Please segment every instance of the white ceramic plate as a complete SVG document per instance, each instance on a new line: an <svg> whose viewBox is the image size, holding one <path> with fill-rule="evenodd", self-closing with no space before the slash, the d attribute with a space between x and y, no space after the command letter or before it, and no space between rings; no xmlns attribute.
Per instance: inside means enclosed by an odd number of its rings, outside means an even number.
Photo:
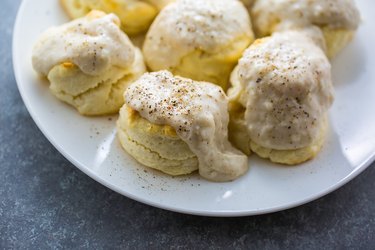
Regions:
<svg viewBox="0 0 375 250"><path fill-rule="evenodd" d="M363 171L375 159L375 118L374 114L375 100L375 35L375 16L372 12L375 8L375 2L366 0L358 1L363 17L363 22L354 41L333 63L333 72L336 91L336 100L330 113L331 127L325 146L316 159L297 167L287 167L279 166L253 156L249 160L250 170L245 176L231 183L211 183L194 175L189 177L173 178L145 168L138 164L121 149L115 133L115 122L117 117L88 118L81 116L71 107L59 101L50 94L47 83L39 79L32 69L30 57L32 46L39 35L48 27L61 24L68 21L57 0L24 0L20 8L14 31L13 48L14 69L19 89L25 104L34 120L44 134L61 153L82 171L104 185L126 196L144 203L169 210L192 214L216 216L237 216L261 214L290 208L318 198L340 187Z"/></svg>

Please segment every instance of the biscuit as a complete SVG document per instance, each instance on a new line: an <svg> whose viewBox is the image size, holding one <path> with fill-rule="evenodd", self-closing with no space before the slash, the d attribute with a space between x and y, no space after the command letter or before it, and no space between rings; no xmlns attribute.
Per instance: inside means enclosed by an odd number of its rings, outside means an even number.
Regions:
<svg viewBox="0 0 375 250"><path fill-rule="evenodd" d="M323 27L322 30L326 44L326 53L328 57L332 59L333 58L338 54L351 42L355 35L355 31L354 30L342 29L334 29L327 27Z"/></svg>
<svg viewBox="0 0 375 250"><path fill-rule="evenodd" d="M241 1L249 11L250 11L255 1L256 0L241 0Z"/></svg>
<svg viewBox="0 0 375 250"><path fill-rule="evenodd" d="M254 30L258 37L270 36L273 32L291 29L302 28L314 25L319 27L322 31L326 42L327 52L328 57L332 58L336 55L351 41L360 22L360 14L353 0L312 0L314 1L306 0L295 1L293 0L264 0L260 1L256 1L251 11Z"/></svg>
<svg viewBox="0 0 375 250"><path fill-rule="evenodd" d="M113 14L106 14L100 11L92 11L88 15L57 27L53 27L44 32L33 47L32 63L35 70L40 74L47 77L50 82L50 90L59 99L73 106L83 115L100 115L117 113L124 102L123 93L126 87L146 71L145 65L140 49L134 47L129 39L119 28L120 20Z"/></svg>
<svg viewBox="0 0 375 250"><path fill-rule="evenodd" d="M124 103L123 94L126 88L135 80L146 71L142 55L140 50L136 48L136 55L134 63L129 71L124 71L123 69L114 67L107 71L103 74L98 76L92 76L85 74L76 66L70 63L63 63L52 68L48 75L48 79L50 82L50 90L56 97L74 107L83 115L104 115L117 113Z"/></svg>
<svg viewBox="0 0 375 250"><path fill-rule="evenodd" d="M302 163L311 159L315 157L321 150L324 144L327 132L328 123L326 118L326 121L322 123L322 127L319 131L318 135L313 142L309 146L293 150L277 150L264 147L252 141L251 140L249 146L251 151L252 151L262 158L266 158L275 163L278 163L286 165L296 165Z"/></svg>
<svg viewBox="0 0 375 250"><path fill-rule="evenodd" d="M237 0L232 1L220 0L178 0L164 8L157 17L151 26L147 34L143 47L143 52L147 66L153 71L168 70L174 74L200 81L205 81L214 83L226 90L228 83L230 74L243 52L254 39L249 15L245 7Z"/></svg>
<svg viewBox="0 0 375 250"><path fill-rule="evenodd" d="M315 157L322 147L326 133L327 121L327 112L333 101L333 89L330 63L317 42L311 37L309 32L300 31L292 31L276 32L272 36L256 40L245 52L238 65L232 73L231 78L232 87L227 91L230 100L229 111L230 115L229 132L229 139L234 145L246 154L253 152L262 157L281 164L294 165Z"/></svg>
<svg viewBox="0 0 375 250"><path fill-rule="evenodd" d="M201 176L212 181L230 181L238 178L248 171L249 166L246 155L233 147L228 140L228 124L229 120L228 107L228 98L220 87L208 82L198 82L185 78L173 75L167 71L146 73L142 76L127 89L124 95L126 104L121 109L117 126L119 138L124 149L139 162L149 167L154 168L171 175L178 175L187 174L198 169Z"/></svg>
<svg viewBox="0 0 375 250"><path fill-rule="evenodd" d="M161 10L166 6L171 3L175 1L176 0L144 0L144 1L149 3L153 5L154 6L156 6L159 11Z"/></svg>
<svg viewBox="0 0 375 250"><path fill-rule="evenodd" d="M100 10L109 13L114 13L120 18L123 30L129 35L135 35L146 31L156 16L160 8L167 4L168 0L163 1L157 4L151 0L146 1L138 0L60 0L63 7L69 17L73 19L81 17L93 10Z"/></svg>
<svg viewBox="0 0 375 250"><path fill-rule="evenodd" d="M140 116L138 112L125 105L121 108L119 118L117 125L118 137L124 149L139 162L149 167L156 169L172 176L190 174L198 169L198 159L189 148L187 144L178 137L174 129L167 125L161 125L153 124Z"/></svg>

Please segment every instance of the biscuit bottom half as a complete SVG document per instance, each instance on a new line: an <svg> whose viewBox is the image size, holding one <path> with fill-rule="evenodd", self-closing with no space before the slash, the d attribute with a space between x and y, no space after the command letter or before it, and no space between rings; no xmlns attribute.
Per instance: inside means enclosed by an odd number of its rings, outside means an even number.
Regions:
<svg viewBox="0 0 375 250"><path fill-rule="evenodd" d="M98 115L116 114L124 103L123 94L126 88L141 75L146 71L145 66L143 62L143 58L139 49L136 49L136 58L130 69L124 69L113 66L101 75L95 76L88 75L82 72L77 66L70 62L62 63L53 67L48 74L48 78L50 82L50 90L56 97L74 107L83 115L87 115L91 116Z"/></svg>
<svg viewBox="0 0 375 250"><path fill-rule="evenodd" d="M121 108L119 118L117 122L117 134L123 148L135 159L142 164L148 167L159 170L167 174L175 176L188 174L198 170L198 160L195 154L190 149L186 143L178 137L175 130L171 126L154 124L145 119L136 111L126 105Z"/></svg>
<svg viewBox="0 0 375 250"><path fill-rule="evenodd" d="M341 52L352 40L355 34L355 30L341 29L332 29L328 27L323 27L322 30L326 43L327 50L326 51L327 56L331 59L333 58Z"/></svg>
<svg viewBox="0 0 375 250"><path fill-rule="evenodd" d="M233 145L239 149L246 154L249 155L253 152L257 154L259 157L268 159L273 162L288 165L294 165L302 163L309 160L313 158L318 154L322 147L324 143L328 128L328 120L326 117L323 123L322 121L322 126L317 137L310 146L293 150L278 150L264 147L252 141L250 137L247 132L246 124L243 118L244 116L244 112L238 112L239 110L236 112L232 112L230 121L228 129L229 129L229 139Z"/></svg>

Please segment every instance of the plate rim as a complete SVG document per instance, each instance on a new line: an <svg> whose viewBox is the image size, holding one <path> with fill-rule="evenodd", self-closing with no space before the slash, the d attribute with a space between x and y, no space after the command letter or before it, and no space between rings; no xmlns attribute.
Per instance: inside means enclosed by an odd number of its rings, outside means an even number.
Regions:
<svg viewBox="0 0 375 250"><path fill-rule="evenodd" d="M73 165L85 174L102 185L121 195L141 203L169 211L192 215L215 217L235 217L250 216L266 214L277 212L297 207L318 199L340 188L352 180L360 174L375 161L375 151L354 168L351 172L339 181L318 193L309 196L301 200L278 206L271 207L266 209L252 210L218 210L214 211L206 210L188 209L175 207L171 205L165 205L160 202L155 202L128 192L107 181L102 177L90 169L86 167L64 150L58 143L53 140L51 135L45 130L27 100L26 94L22 90L20 73L19 62L16 49L17 35L19 33L22 14L25 10L25 3L29 0L22 0L19 6L13 28L12 43L12 61L13 71L19 92L22 100L26 108L32 119L42 133L55 148L62 155Z"/></svg>

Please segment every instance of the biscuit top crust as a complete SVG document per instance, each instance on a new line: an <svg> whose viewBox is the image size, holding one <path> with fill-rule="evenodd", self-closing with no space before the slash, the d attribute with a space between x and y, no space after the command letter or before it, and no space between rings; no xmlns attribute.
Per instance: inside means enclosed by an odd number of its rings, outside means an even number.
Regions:
<svg viewBox="0 0 375 250"><path fill-rule="evenodd" d="M114 66L126 69L132 65L135 58L135 50L130 40L120 29L120 20L113 14L106 15L104 12L96 11L92 11L88 15L57 27L53 27L44 32L35 44L32 54L32 63L35 70L42 75L47 75L50 70L56 65L69 62L79 67L81 71L89 75L100 75L112 66Z"/></svg>
<svg viewBox="0 0 375 250"><path fill-rule="evenodd" d="M193 153L197 155L199 162L199 171L202 176L213 181L228 181L233 180L244 174L248 169L248 164L247 157L231 145L228 140L228 130L227 128L229 120L228 107L228 99L223 90L219 87L211 83L194 81L190 79L179 77L174 77L169 71L161 71L152 73L146 73L129 87L125 93L125 100L127 105L139 112L142 117L155 124L169 125L175 129L179 137L188 144Z"/></svg>

